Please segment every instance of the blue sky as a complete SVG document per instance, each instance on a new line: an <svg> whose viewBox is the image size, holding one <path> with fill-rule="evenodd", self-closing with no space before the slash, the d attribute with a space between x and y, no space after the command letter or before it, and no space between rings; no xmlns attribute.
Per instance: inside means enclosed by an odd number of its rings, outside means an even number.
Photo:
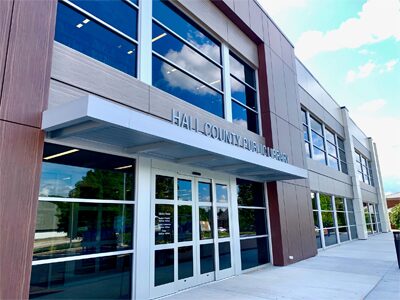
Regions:
<svg viewBox="0 0 400 300"><path fill-rule="evenodd" d="M272 18L295 46L295 53L340 105L347 106L353 119L363 130L368 136L372 136L377 144L385 192L390 193L400 192L400 0L258 0Z"/></svg>

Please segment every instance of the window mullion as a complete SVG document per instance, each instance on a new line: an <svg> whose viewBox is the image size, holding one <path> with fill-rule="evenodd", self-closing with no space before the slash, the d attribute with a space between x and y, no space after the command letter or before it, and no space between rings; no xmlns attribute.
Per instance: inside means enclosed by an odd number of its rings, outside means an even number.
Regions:
<svg viewBox="0 0 400 300"><path fill-rule="evenodd" d="M222 43L221 45L222 59L222 63L223 67L222 72L223 85L224 95L224 112L225 118L228 122L232 122L233 118L232 117L232 106L231 95L230 74L230 56L229 49L226 44Z"/></svg>
<svg viewBox="0 0 400 300"><path fill-rule="evenodd" d="M308 111L306 111L306 115L307 127L309 139L310 147L311 148L310 151L311 159L314 159L314 152L313 154L314 148L312 138L311 126L310 119L310 115Z"/></svg>
<svg viewBox="0 0 400 300"><path fill-rule="evenodd" d="M139 23L138 30L138 38L140 42L138 52L138 78L143 82L150 85L152 84L152 1L140 1L140 5L138 23Z"/></svg>

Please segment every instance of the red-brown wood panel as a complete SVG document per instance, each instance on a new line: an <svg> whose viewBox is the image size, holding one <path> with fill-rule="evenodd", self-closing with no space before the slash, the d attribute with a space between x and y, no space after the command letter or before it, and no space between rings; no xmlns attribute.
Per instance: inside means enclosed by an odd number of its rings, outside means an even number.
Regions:
<svg viewBox="0 0 400 300"><path fill-rule="evenodd" d="M4 80L0 111L0 119L37 127L41 126L41 114L47 105L49 86L52 48L54 36L56 7L57 3L56 0L36 1L15 0L13 9L10 35L4 75Z"/></svg>
<svg viewBox="0 0 400 300"><path fill-rule="evenodd" d="M1 94L3 82L3 78L5 67L5 62L7 51L8 44L9 34L11 23L12 8L13 4L13 0L4 0L0 2L0 106L1 104Z"/></svg>
<svg viewBox="0 0 400 300"><path fill-rule="evenodd" d="M8 122L0 121L0 241L0 299L24 299L28 298L32 254L38 196L39 183L44 136L42 131L38 129Z"/></svg>

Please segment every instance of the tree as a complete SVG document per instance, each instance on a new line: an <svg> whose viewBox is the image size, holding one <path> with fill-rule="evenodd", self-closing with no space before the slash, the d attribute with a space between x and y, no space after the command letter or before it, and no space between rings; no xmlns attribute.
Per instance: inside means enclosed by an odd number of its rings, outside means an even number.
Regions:
<svg viewBox="0 0 400 300"><path fill-rule="evenodd" d="M392 229L400 229L400 204L398 204L394 207L393 207L389 216L391 224L395 227Z"/></svg>

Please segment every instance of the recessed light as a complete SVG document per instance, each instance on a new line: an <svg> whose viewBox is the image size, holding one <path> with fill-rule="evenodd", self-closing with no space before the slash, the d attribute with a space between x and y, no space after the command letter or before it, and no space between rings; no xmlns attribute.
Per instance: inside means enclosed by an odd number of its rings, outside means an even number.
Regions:
<svg viewBox="0 0 400 300"><path fill-rule="evenodd" d="M115 168L115 170L119 170L131 168L133 166L131 165L125 165L127 166L123 166Z"/></svg>
<svg viewBox="0 0 400 300"><path fill-rule="evenodd" d="M133 51L131 50L126 53L129 54L129 55L133 53Z"/></svg>
<svg viewBox="0 0 400 300"><path fill-rule="evenodd" d="M74 153L80 151L77 149L73 149L71 150L70 150L56 154L42 158L45 160L48 160L62 156Z"/></svg>
<svg viewBox="0 0 400 300"><path fill-rule="evenodd" d="M152 39L152 42L154 42L162 38L168 34L165 33L163 33L158 36Z"/></svg>
<svg viewBox="0 0 400 300"><path fill-rule="evenodd" d="M82 23L86 24L90 22L90 20L89 19L85 19Z"/></svg>
<svg viewBox="0 0 400 300"><path fill-rule="evenodd" d="M82 25L84 24L80 23L75 26L78 28L80 28L84 26Z"/></svg>

